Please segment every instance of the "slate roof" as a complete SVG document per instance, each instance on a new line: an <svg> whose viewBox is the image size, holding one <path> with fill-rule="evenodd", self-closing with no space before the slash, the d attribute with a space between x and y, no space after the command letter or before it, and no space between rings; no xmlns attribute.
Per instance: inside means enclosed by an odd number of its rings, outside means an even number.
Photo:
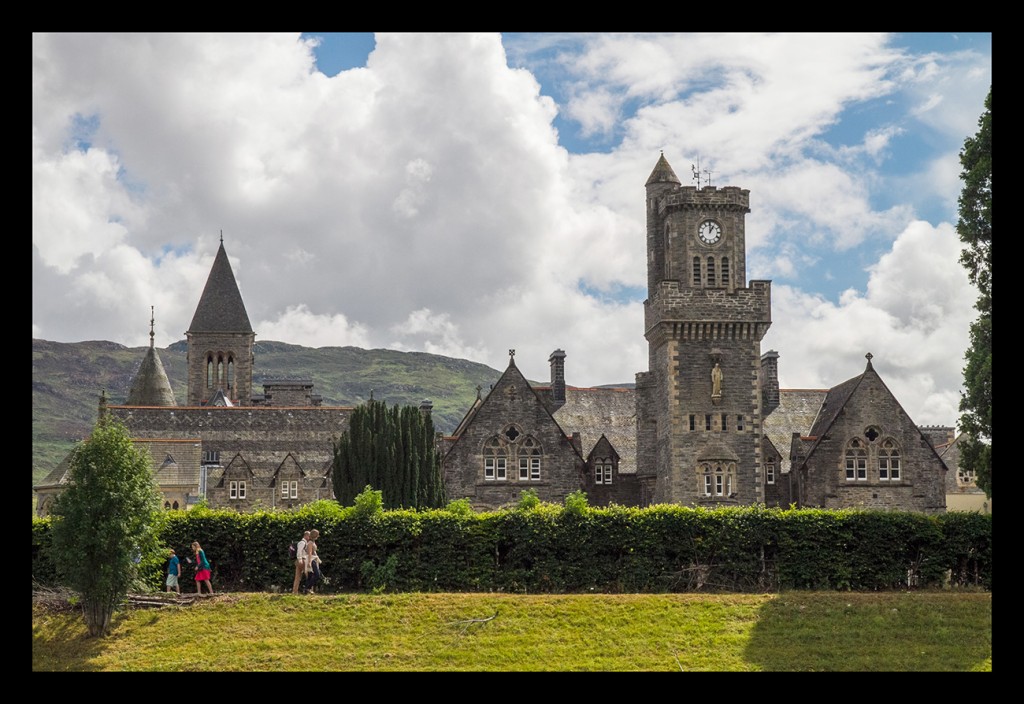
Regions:
<svg viewBox="0 0 1024 704"><path fill-rule="evenodd" d="M681 183L662 153L651 174L645 184L645 186L660 182L666 182L679 184Z"/></svg>
<svg viewBox="0 0 1024 704"><path fill-rule="evenodd" d="M566 387L566 403L553 413L553 417L567 434L580 433L582 444L582 457L587 458L601 436L605 435L619 456L619 472L623 474L635 474L637 469L636 430L636 406L634 389L620 388L588 388Z"/></svg>
<svg viewBox="0 0 1024 704"><path fill-rule="evenodd" d="M222 241L190 326L188 332L231 333L235 332L252 333L253 331Z"/></svg>
<svg viewBox="0 0 1024 704"><path fill-rule="evenodd" d="M790 471L790 460L791 442L793 431L806 436L814 425L823 401L829 392L824 389L779 389L779 406L763 420L763 431L781 455L780 469L784 474Z"/></svg>
<svg viewBox="0 0 1024 704"><path fill-rule="evenodd" d="M176 404L172 388L158 353L154 347L150 345L133 379L125 405L138 406L175 406Z"/></svg>

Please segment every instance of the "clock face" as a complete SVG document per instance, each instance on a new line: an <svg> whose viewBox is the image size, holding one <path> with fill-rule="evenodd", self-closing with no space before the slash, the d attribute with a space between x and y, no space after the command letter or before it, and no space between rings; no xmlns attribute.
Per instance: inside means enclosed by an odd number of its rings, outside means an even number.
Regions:
<svg viewBox="0 0 1024 704"><path fill-rule="evenodd" d="M699 239L706 244L713 244L719 241L721 237L721 228L719 224L711 220L706 220L699 226L698 233Z"/></svg>

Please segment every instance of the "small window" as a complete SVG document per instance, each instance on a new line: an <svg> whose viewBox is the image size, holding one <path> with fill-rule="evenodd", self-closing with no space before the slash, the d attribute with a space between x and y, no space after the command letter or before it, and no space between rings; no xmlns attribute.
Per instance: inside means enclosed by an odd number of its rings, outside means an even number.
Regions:
<svg viewBox="0 0 1024 704"><path fill-rule="evenodd" d="M720 418L721 424L721 429L723 432L727 431L728 423L727 414L723 413Z"/></svg>
<svg viewBox="0 0 1024 704"><path fill-rule="evenodd" d="M742 431L745 429L744 424L744 415L740 414L736 416L736 431Z"/></svg>
<svg viewBox="0 0 1024 704"><path fill-rule="evenodd" d="M713 257L708 257L707 262L707 278L709 285L713 286L716 280L715 265L715 261Z"/></svg>
<svg viewBox="0 0 1024 704"><path fill-rule="evenodd" d="M246 482L241 480L238 484L238 498L243 501L246 497Z"/></svg>
<svg viewBox="0 0 1024 704"><path fill-rule="evenodd" d="M290 491L290 499L298 499L298 482L299 481L295 480L291 482Z"/></svg>
<svg viewBox="0 0 1024 704"><path fill-rule="evenodd" d="M531 458L531 474L530 476L531 480L538 481L541 477L541 462L540 457L535 456Z"/></svg>
<svg viewBox="0 0 1024 704"><path fill-rule="evenodd" d="M853 439L849 444L845 454L845 477L847 481L866 481L867 477L866 464L867 466L867 454L862 442L858 439Z"/></svg>
<svg viewBox="0 0 1024 704"><path fill-rule="evenodd" d="M283 481L281 485L281 498L285 499L289 498L290 485L290 481Z"/></svg>
<svg viewBox="0 0 1024 704"><path fill-rule="evenodd" d="M728 286L729 282L729 261L727 257L723 257L721 260L721 282L722 286Z"/></svg>
<svg viewBox="0 0 1024 704"><path fill-rule="evenodd" d="M229 484L229 499L238 499L238 481L231 481Z"/></svg>
<svg viewBox="0 0 1024 704"><path fill-rule="evenodd" d="M485 475L484 473L485 480L495 480L495 457L487 457L484 461L484 465Z"/></svg>
<svg viewBox="0 0 1024 704"><path fill-rule="evenodd" d="M506 457L498 457L496 466L496 480L507 480L507 474Z"/></svg>
<svg viewBox="0 0 1024 704"><path fill-rule="evenodd" d="M705 414L705 431L712 431L712 414Z"/></svg>
<svg viewBox="0 0 1024 704"><path fill-rule="evenodd" d="M529 480L529 457L519 457L519 480Z"/></svg>
<svg viewBox="0 0 1024 704"><path fill-rule="evenodd" d="M693 262L693 285L696 287L701 285L701 262L699 257L694 257Z"/></svg>
<svg viewBox="0 0 1024 704"><path fill-rule="evenodd" d="M605 484L612 484L612 464L607 462L604 466L604 472Z"/></svg>
<svg viewBox="0 0 1024 704"><path fill-rule="evenodd" d="M765 470L766 484L775 484L775 467L774 460L772 459L766 463Z"/></svg>
<svg viewBox="0 0 1024 704"><path fill-rule="evenodd" d="M689 431L695 431L696 423L696 418L695 414L689 414Z"/></svg>
<svg viewBox="0 0 1024 704"><path fill-rule="evenodd" d="M900 481L900 461L899 452L895 443L891 440L885 440L879 450L878 463L879 481Z"/></svg>

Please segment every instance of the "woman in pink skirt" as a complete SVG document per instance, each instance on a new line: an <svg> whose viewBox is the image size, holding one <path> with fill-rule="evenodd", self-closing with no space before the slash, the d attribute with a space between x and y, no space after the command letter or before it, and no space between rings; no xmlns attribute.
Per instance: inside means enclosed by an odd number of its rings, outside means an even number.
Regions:
<svg viewBox="0 0 1024 704"><path fill-rule="evenodd" d="M210 565L203 550L198 542L194 541L191 545L195 555L195 560L196 570L195 580L197 584L197 593L202 595L202 585L205 583L211 595L213 594Z"/></svg>

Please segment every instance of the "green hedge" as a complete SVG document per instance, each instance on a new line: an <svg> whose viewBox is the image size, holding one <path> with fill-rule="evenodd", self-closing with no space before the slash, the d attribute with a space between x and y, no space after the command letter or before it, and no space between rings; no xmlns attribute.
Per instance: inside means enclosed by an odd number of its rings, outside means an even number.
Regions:
<svg viewBox="0 0 1024 704"><path fill-rule="evenodd" d="M565 506L547 504L476 514L462 506L424 511L344 508L325 500L291 512L240 513L202 508L170 515L162 535L164 544L189 557L191 540L200 541L213 565L213 584L217 591L290 591L294 572L286 548L306 529L319 528L325 592L374 591L495 591L528 593L629 592L767 592L796 589L868 591L967 585L991 590L991 515L956 512L937 515L859 510L770 509L762 507L709 509L662 505L645 508ZM56 573L48 552L50 519L33 519L33 582L44 586L56 583ZM163 589L158 559L140 578L152 589ZM185 566L183 589L193 591L192 572Z"/></svg>

